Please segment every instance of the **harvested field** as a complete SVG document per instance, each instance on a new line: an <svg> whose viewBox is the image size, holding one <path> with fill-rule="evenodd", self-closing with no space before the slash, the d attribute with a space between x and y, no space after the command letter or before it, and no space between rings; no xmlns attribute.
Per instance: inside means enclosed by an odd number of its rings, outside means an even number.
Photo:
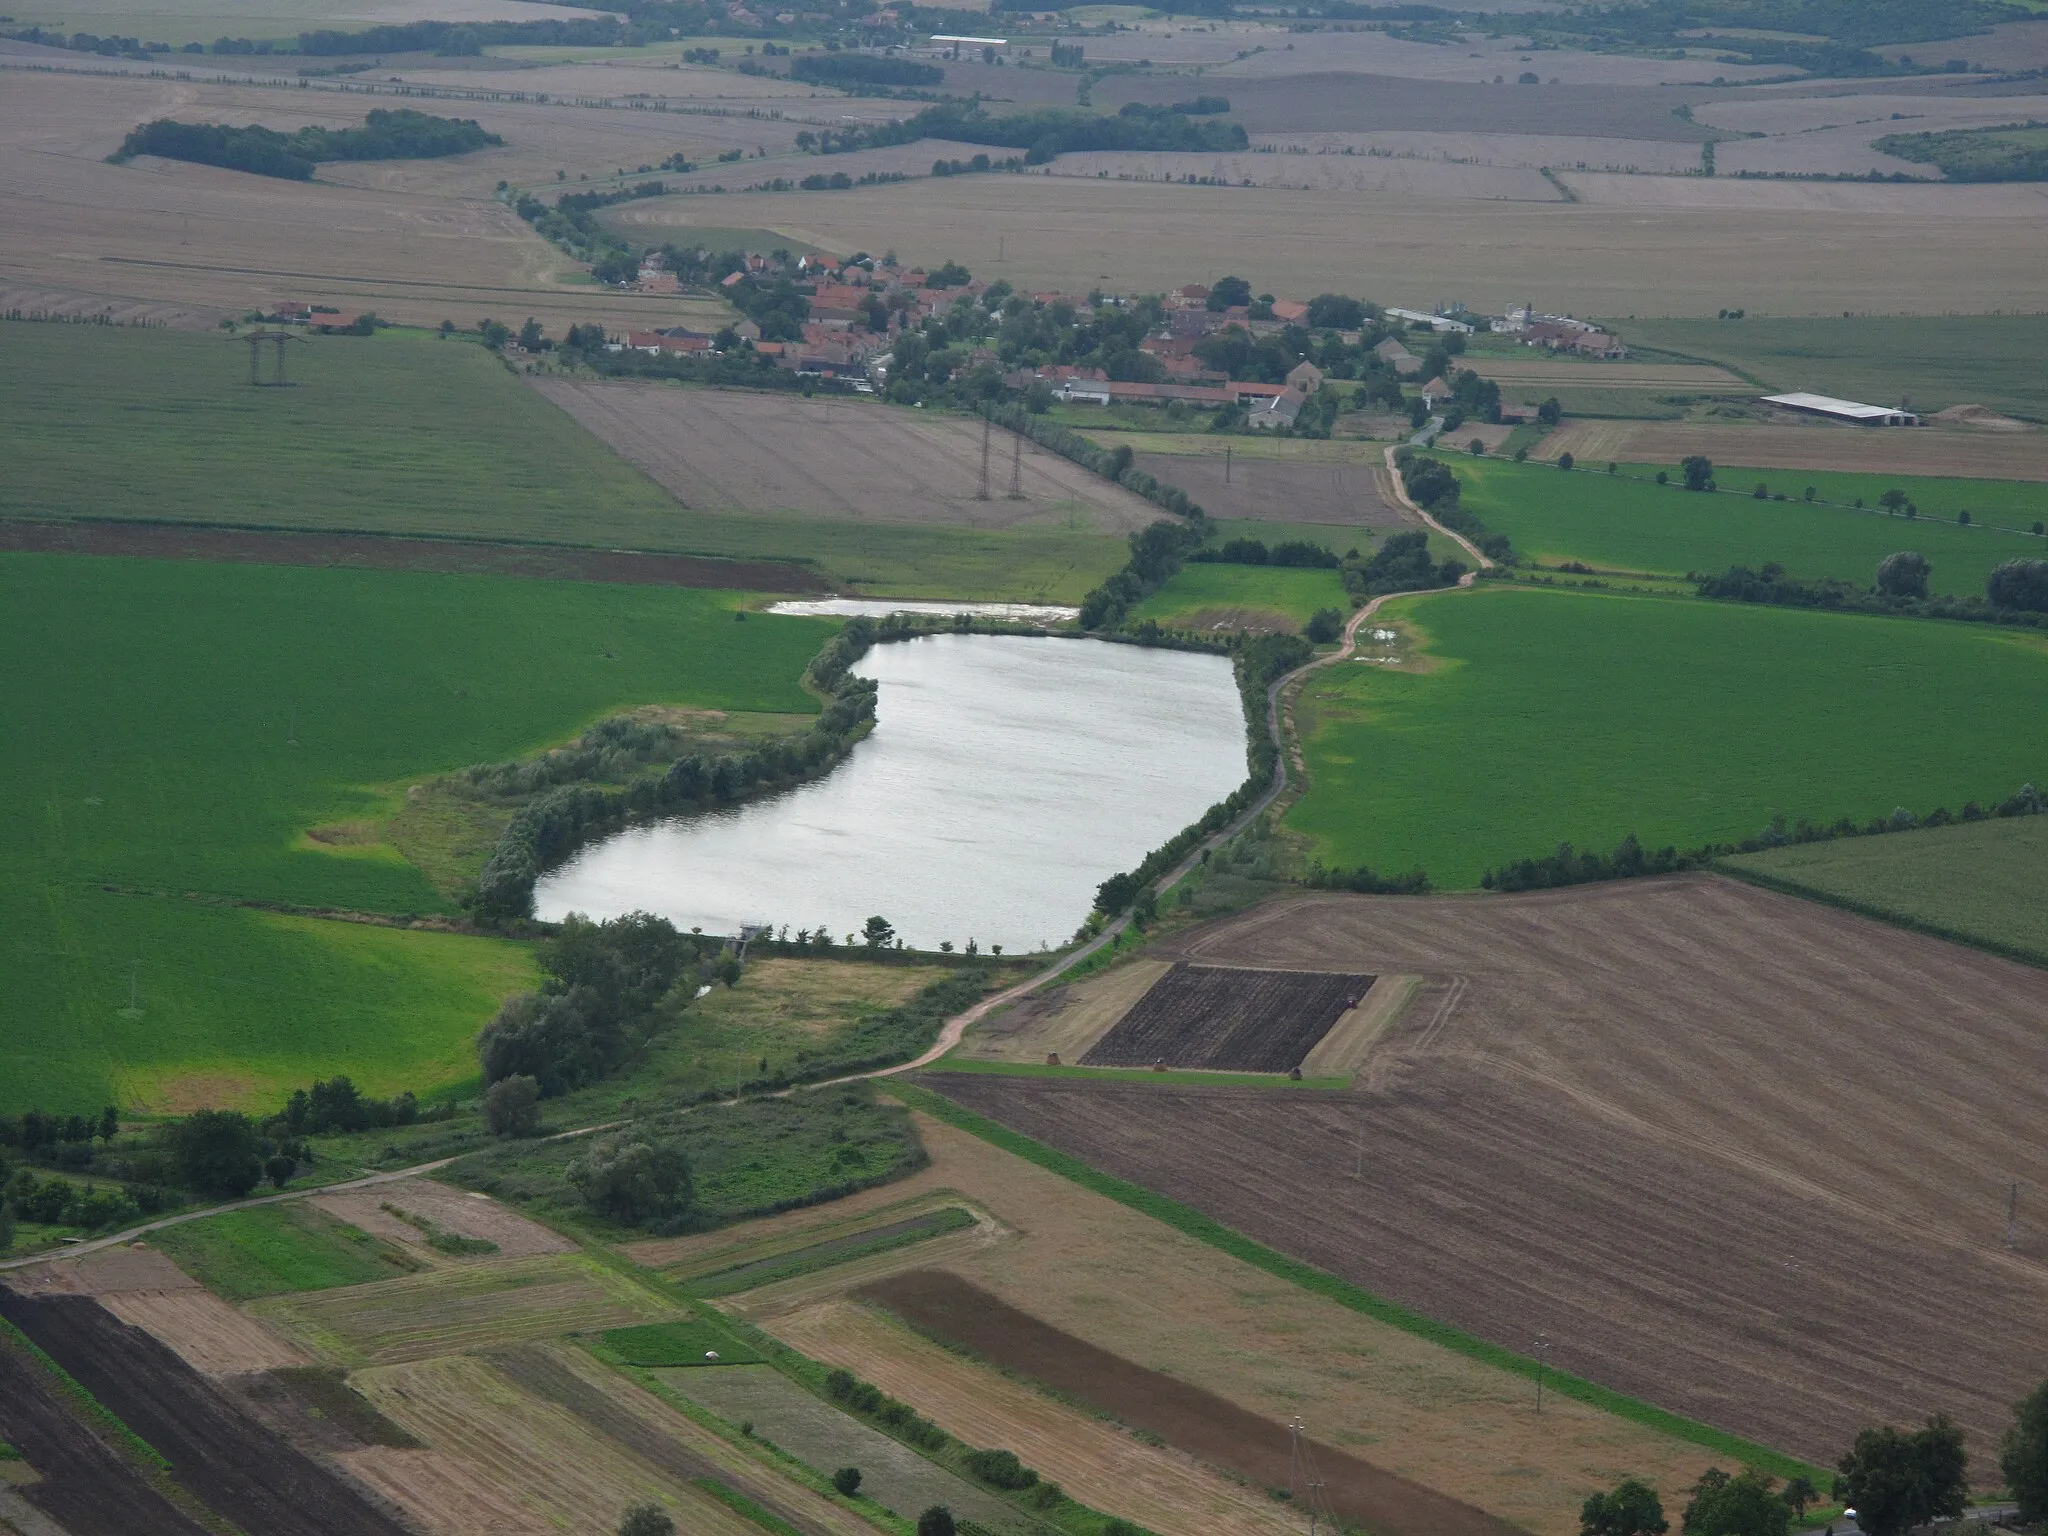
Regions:
<svg viewBox="0 0 2048 1536"><path fill-rule="evenodd" d="M969 1519L1002 1536L1022 1536L1036 1530L1036 1521L893 1439L817 1397L767 1365L712 1371L670 1370L651 1373L677 1395L702 1406L733 1425L752 1420L757 1434L825 1476L847 1464L858 1466L863 1472L861 1494L911 1521L932 1504L946 1504L957 1518Z"/></svg>
<svg viewBox="0 0 2048 1536"><path fill-rule="evenodd" d="M585 1424L573 1413L526 1390L495 1365L475 1358L450 1357L368 1370L351 1379L379 1409L453 1464L466 1477L495 1489L499 1499L522 1509L540 1528L573 1532L580 1536L611 1536L625 1507L650 1500L665 1504L693 1536L759 1536L759 1528ZM406 1453L393 1452L380 1459L386 1466ZM512 1530L531 1530L534 1525L520 1522Z"/></svg>
<svg viewBox="0 0 2048 1536"><path fill-rule="evenodd" d="M250 1309L308 1347L319 1357L346 1365L383 1365L504 1347L532 1339L656 1320L675 1310L629 1280L579 1257L563 1255L486 1261L322 1293L272 1298Z"/></svg>
<svg viewBox="0 0 2048 1536"><path fill-rule="evenodd" d="M1181 487L1214 518L1323 524L1355 528L1400 528L1411 521L1388 490L1383 462L1370 450L1354 450L1350 462L1278 459L1246 454L1187 454L1139 451L1135 465L1167 483ZM1142 438L1132 438L1133 447L1142 445Z"/></svg>
<svg viewBox="0 0 2048 1536"><path fill-rule="evenodd" d="M1548 386L1706 395L1754 393L1753 386L1721 367L1704 365L1609 362L1574 362L1549 359L1535 353L1525 358L1472 354L1465 357L1462 365L1502 384L1530 388Z"/></svg>
<svg viewBox="0 0 2048 1536"><path fill-rule="evenodd" d="M308 1364L310 1357L254 1318L239 1311L211 1293L196 1288L167 1292L125 1292L101 1297L103 1306L124 1322L147 1331L201 1373L214 1377Z"/></svg>
<svg viewBox="0 0 2048 1536"><path fill-rule="evenodd" d="M948 1207L797 1248L788 1252L705 1274L695 1279L692 1290L699 1295L721 1295L746 1290L789 1276L827 1268L872 1254L901 1249L976 1224L973 1214L958 1207Z"/></svg>
<svg viewBox="0 0 2048 1536"><path fill-rule="evenodd" d="M932 1187L928 1170L901 1181L863 1191L821 1207L807 1208L696 1236L645 1241L625 1246L626 1253L644 1267L662 1269L669 1280L686 1280L803 1249L812 1245L935 1211L959 1200L952 1190Z"/></svg>
<svg viewBox="0 0 2048 1536"><path fill-rule="evenodd" d="M1254 147L1287 155L1375 156L1443 165L1456 164L1680 174L1698 169L1701 157L1697 142L1578 135L1440 130L1385 130L1370 132L1261 133L1254 140Z"/></svg>
<svg viewBox="0 0 2048 1536"><path fill-rule="evenodd" d="M437 1536L551 1536L559 1528L540 1513L521 1507L506 1496L496 1475L472 1467L438 1451L374 1447L336 1454L336 1461L351 1474Z"/></svg>
<svg viewBox="0 0 2048 1536"><path fill-rule="evenodd" d="M417 1440L381 1414L347 1383L345 1374L339 1367L293 1366L236 1377L226 1384L250 1411L295 1444L329 1454L370 1448L419 1449Z"/></svg>
<svg viewBox="0 0 2048 1536"><path fill-rule="evenodd" d="M963 1347L1001 1367L1024 1375L1202 1459L1267 1487L1290 1486L1291 1440L1286 1425L1251 1414L1215 1394L1138 1366L1066 1334L944 1271L924 1270L868 1287L861 1293L926 1332ZM1508 1536L1516 1528L1493 1516L1387 1472L1330 1445L1310 1443L1335 1514L1391 1536Z"/></svg>
<svg viewBox="0 0 2048 1536"><path fill-rule="evenodd" d="M1389 193L1456 199L1500 200L1542 204L1564 202L1563 194L1536 169L1379 156L1303 155L1256 152L1208 153L1101 151L1061 154L1051 171L1054 176L1144 182L1180 182L1192 177L1214 179L1233 187L1260 187L1338 193Z"/></svg>
<svg viewBox="0 0 2048 1536"><path fill-rule="evenodd" d="M1152 504L1033 444L1023 445L1023 499L977 501L982 431L967 419L917 413L873 403L655 385L586 383L536 378L534 387L699 513L723 514L794 512L821 518L993 528L1076 526L1105 533L1125 533L1146 526L1163 515ZM1013 437L997 445L1006 468Z"/></svg>
<svg viewBox="0 0 2048 1536"><path fill-rule="evenodd" d="M1674 465L1690 454L1705 454L1717 464L1770 469L1855 471L1864 473L2048 481L2048 432L1998 434L1932 428L1873 430L1850 427L1594 421L1569 423L1545 438L1532 455L1550 460L1569 450L1582 460Z"/></svg>
<svg viewBox="0 0 2048 1536"><path fill-rule="evenodd" d="M1297 1067L1342 1015L1358 1007L1376 978L1370 975L1230 969L1179 963L1157 981L1080 1060L1090 1066L1146 1066L1162 1063L1169 1067L1282 1073Z"/></svg>
<svg viewBox="0 0 2048 1536"><path fill-rule="evenodd" d="M801 566L769 561L728 561L628 551L331 534L300 534L148 523L58 522L0 519L0 550L250 563L507 575L528 578L772 592L829 591L829 584Z"/></svg>
<svg viewBox="0 0 2048 1536"><path fill-rule="evenodd" d="M0 281L0 313L16 314L32 320L42 319L213 332L227 316L223 311L159 302L138 301L106 294Z"/></svg>
<svg viewBox="0 0 2048 1536"><path fill-rule="evenodd" d="M55 1387L49 1373L10 1338L0 1337L0 1438L18 1449L38 1480L15 1494L58 1525L67 1536L204 1536L205 1529L176 1508L139 1473L127 1456L110 1448L76 1415L69 1400Z"/></svg>
<svg viewBox="0 0 2048 1536"><path fill-rule="evenodd" d="M830 250L898 249L907 261L961 260L979 274L1023 287L1157 292L1186 281L1191 266L1222 270L1255 250L1254 282L1281 295L1353 290L1365 270L1381 294L1455 292L1480 309L1518 302L1533 287L1554 307L1592 315L1702 314L1741 301L1752 315L1868 312L1917 314L2048 309L2048 277L2038 260L2048 200L2038 189L1750 181L1696 177L1600 177L1568 172L1565 181L1584 190L1582 203L1526 204L1372 192L1320 193L1024 176L925 178L838 198L800 193L749 195L743 216L727 200L669 199L635 231L646 239L684 238L691 224L759 223ZM1853 272L1835 257L1842 248L1860 251Z"/></svg>
<svg viewBox="0 0 2048 1536"><path fill-rule="evenodd" d="M1136 1438L1127 1429L1000 1374L912 1333L881 1310L839 1298L778 1317L774 1326L779 1337L812 1358L847 1369L905 1402L969 1445L1011 1448L1025 1464L1055 1475L1067 1493L1091 1507L1171 1536L1298 1536L1298 1521L1264 1492L1227 1479L1180 1450Z"/></svg>
<svg viewBox="0 0 2048 1536"><path fill-rule="evenodd" d="M103 1249L78 1258L57 1258L9 1272L6 1284L19 1293L30 1295L62 1294L102 1296L134 1291L157 1293L200 1289L198 1284L161 1251L139 1244Z"/></svg>
<svg viewBox="0 0 2048 1536"><path fill-rule="evenodd" d="M1378 1041L1416 996L1423 979L1413 976L1392 975L1377 977L1362 1004L1344 1013L1321 1040L1317 1042L1300 1063L1304 1077L1347 1076L1360 1071Z"/></svg>
<svg viewBox="0 0 2048 1536"><path fill-rule="evenodd" d="M1172 948L1201 961L1364 965L1449 979L1442 1004L1411 1009L1388 1034L1350 1096L966 1078L938 1080L950 1096L1430 1317L1519 1351L1544 1330L1556 1367L1824 1464L1866 1423L1948 1412L1968 1431L1978 1466L2048 1358L2048 1229L2022 1223L2017 1250L2003 1247L2006 1178L2048 1160L2048 1128L2032 1109L2048 973L1727 880L1688 877L1508 898L1298 898L1198 930ZM1358 1146L1367 1178L1331 1149Z"/></svg>
<svg viewBox="0 0 2048 1536"><path fill-rule="evenodd" d="M500 1256L510 1259L574 1251L575 1245L560 1235L491 1198L416 1177L357 1191L313 1197L312 1203L341 1220L430 1254L426 1236L419 1228L389 1214L382 1208L388 1204L410 1215L421 1216L456 1236L495 1243Z"/></svg>
<svg viewBox="0 0 2048 1536"><path fill-rule="evenodd" d="M173 1464L178 1482L235 1525L271 1536L407 1536L404 1528L363 1499L352 1487L246 1414L148 1333L122 1324L95 1301L79 1297L18 1298L0 1290L0 1312L125 1423Z"/></svg>
<svg viewBox="0 0 2048 1536"><path fill-rule="evenodd" d="M1166 962L1139 958L1076 983L1051 985L987 1016L973 1026L957 1053L968 1058L1020 1062L1043 1061L1055 1054L1064 1062L1077 1062L1172 966Z"/></svg>
<svg viewBox="0 0 2048 1536"><path fill-rule="evenodd" d="M1528 1382L1291 1285L943 1123L920 1116L917 1123L933 1165L892 1192L957 1190L1016 1234L1004 1242L941 1255L934 1244L908 1251L912 1267L944 1267L1063 1331L1134 1363L1201 1387L1269 1420L1303 1416L1317 1437L1454 1498L1473 1502L1542 1536L1576 1536L1585 1495L1630 1468L1673 1499L1711 1463L1711 1452L1567 1400L1532 1414ZM791 1319L872 1278L849 1266L807 1278L807 1291L779 1286L723 1304L777 1333ZM837 1231L838 1206L763 1222L788 1243L802 1230ZM988 1434L980 1443L1006 1445L1030 1432L1021 1424L1014 1434ZM731 1233L676 1242L731 1241Z"/></svg>

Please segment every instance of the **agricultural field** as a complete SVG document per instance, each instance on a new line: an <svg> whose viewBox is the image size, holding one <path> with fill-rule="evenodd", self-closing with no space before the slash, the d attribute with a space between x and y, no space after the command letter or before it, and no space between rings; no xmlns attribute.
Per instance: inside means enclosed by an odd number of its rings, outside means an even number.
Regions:
<svg viewBox="0 0 2048 1536"><path fill-rule="evenodd" d="M1421 655L1399 665L1343 665L1310 678L1297 705L1310 785L1282 822L1327 864L1399 873L1422 867L1440 889L1471 889L1487 868L1549 853L1561 843L1604 853L1633 832L1647 848L1738 841L1762 831L1774 817L1869 821L1903 805L1919 816L1973 799L1993 803L2040 776L2048 725L2031 703L2048 684L2048 642L2031 632L1696 601L1522 589L1484 589L1393 602L1380 615L1419 638ZM1887 720L1887 752L1863 751L1872 719Z"/></svg>
<svg viewBox="0 0 2048 1536"><path fill-rule="evenodd" d="M345 846L306 839L307 828L387 819L415 776L522 755L621 709L650 703L806 713L816 708L799 677L832 626L823 621L763 616L736 626L730 594L484 577L39 555L0 555L5 671L15 679L16 723L0 747L18 814L0 823L0 849L20 877L3 900L15 984L0 1059L0 1107L118 1104L169 1110L223 1102L270 1108L313 1077L344 1069L369 1093L426 1092L473 1075L470 1039L506 995L531 986L532 963L524 946L455 934L288 915L246 903L379 914L445 914L452 910L424 876L371 834Z"/></svg>
<svg viewBox="0 0 2048 1536"><path fill-rule="evenodd" d="M1282 1073L1297 1068L1344 1014L1360 1007L1375 978L1367 975L1192 967L1181 964L1160 978L1081 1059L1083 1065L1148 1066L1162 1061L1169 1067Z"/></svg>
<svg viewBox="0 0 2048 1536"><path fill-rule="evenodd" d="M1137 450L1136 467L1186 491L1213 519L1319 525L1320 541L1359 537L1351 531L1407 527L1408 519L1383 482L1386 472L1377 450L1346 446L1341 457L1327 452L1269 455L1233 438L1215 446L1174 436L1155 451L1147 434L1133 434L1126 440ZM1336 446L1305 439L1290 439L1286 446L1306 450ZM1113 446L1119 439L1104 433L1101 440ZM1283 534L1265 534L1269 541Z"/></svg>
<svg viewBox="0 0 2048 1536"><path fill-rule="evenodd" d="M1167 627L1200 631L1237 630L1295 633L1320 609L1346 610L1349 604L1336 570L1190 562L1130 614L1134 621L1153 620Z"/></svg>
<svg viewBox="0 0 2048 1536"><path fill-rule="evenodd" d="M971 419L860 402L644 384L583 382L554 378L535 381L546 397L674 494L689 515L693 552L768 558L795 553L842 582L905 596L974 596L1071 602L1122 562L1125 536L1163 516L1154 505L1031 443L1022 444L1020 500L1007 499L1014 436L999 433L992 450L989 501L977 500L983 432Z"/></svg>
<svg viewBox="0 0 2048 1536"><path fill-rule="evenodd" d="M116 31L179 44L188 41L211 42L215 37L292 38L307 28L331 24L335 13L311 0L39 0L37 5L22 12L21 21L65 30ZM371 0L354 12L360 25L395 24L418 19L441 19L453 21L512 20L590 15L589 10L552 4L535 13L508 0Z"/></svg>
<svg viewBox="0 0 2048 1536"><path fill-rule="evenodd" d="M1670 1492L1691 1482L1718 1452L1571 1400L1548 1401L1537 1417L1526 1379L1292 1284L939 1120L918 1115L932 1166L904 1182L816 1211L793 1212L737 1231L634 1246L639 1261L709 1266L719 1249L768 1233L791 1245L806 1231L834 1231L856 1212L874 1219L917 1195L966 1197L998 1223L996 1237L966 1250L902 1249L882 1272L855 1263L719 1303L815 1358L855 1370L975 1444L1008 1446L1093 1506L1168 1536L1259 1536L1274 1529L1261 1485L1232 1481L1169 1437L1138 1436L975 1358L943 1351L847 1293L907 1271L936 1268L957 1276L1073 1340L1209 1393L1274 1426L1301 1415L1318 1442L1544 1536L1573 1536L1584 1494L1628 1468ZM683 1387L728 1381L731 1373L690 1371Z"/></svg>
<svg viewBox="0 0 2048 1536"><path fill-rule="evenodd" d="M403 1250L315 1209L304 1201L254 1207L165 1228L156 1236L157 1246L208 1289L235 1302L285 1292L319 1290L393 1278L420 1267Z"/></svg>
<svg viewBox="0 0 2048 1536"><path fill-rule="evenodd" d="M1655 348L1675 358L1709 359L1752 377L1774 392L1800 389L1884 403L1908 397L1919 412L1973 403L2035 422L2048 421L2048 392L2038 363L2048 342L2048 316L2037 314L1911 314L1890 305L1888 314L1806 318L1764 316L1755 312L1739 322L1679 318L1631 320L1624 326L1632 348ZM1742 295L1732 292L1724 304L1742 304Z"/></svg>
<svg viewBox="0 0 2048 1536"><path fill-rule="evenodd" d="M1506 533L1521 559L1551 566L1572 560L1604 570L1672 576L1777 562L1798 578L1836 577L1869 587L1881 560L1899 550L1917 550L1931 561L1930 591L1961 596L1982 596L1991 569L2004 560L2048 555L2048 542L2023 532L2029 512L2048 513L2048 489L2009 483L1798 473L1716 466L1717 495L1687 492L1675 468L1667 468L1672 484L1658 486L1651 466L1630 466L1627 474L1606 475L1589 459L1580 471L1453 457L1449 461L1462 483L1462 503L1495 532ZM1912 520L1882 511L1878 498L1893 488L1914 499L1922 515ZM1759 482L1788 500L1757 500L1750 492ZM1974 509L1972 526L1958 526L1954 514L1966 504ZM1817 489L1816 505L1803 500L1808 484Z"/></svg>
<svg viewBox="0 0 2048 1536"><path fill-rule="evenodd" d="M22 1298L0 1289L0 1315L24 1334L121 1421L170 1462L177 1484L213 1512L238 1527L293 1536L405 1536L405 1528L330 1470L255 1421L177 1355L144 1331L123 1324L91 1298L70 1296Z"/></svg>
<svg viewBox="0 0 2048 1536"><path fill-rule="evenodd" d="M1911 831L1887 836L1791 846L1723 860L1720 867L1746 879L2048 966L2048 916L2040 902L2040 874L2048 857L2048 819L2026 817Z"/></svg>
<svg viewBox="0 0 2048 1536"><path fill-rule="evenodd" d="M1024 1063L1043 1061L1056 1054L1062 1061L1078 1061L1171 967L1169 963L1137 958L1076 982L1060 981L1040 988L1020 1000L992 1012L974 1025L953 1054L964 1059Z"/></svg>
<svg viewBox="0 0 2048 1536"><path fill-rule="evenodd" d="M938 1076L926 1080L950 1098L1423 1316L1521 1354L1542 1331L1552 1367L1825 1465L1863 1425L1949 1412L1967 1432L1978 1477L2048 1344L2048 1233L2023 1218L2014 1253L2004 1248L2007 1170L2039 1166L2048 1132L2028 1105L2048 972L1719 877L1699 875L1486 899L1300 896L1204 927L1166 948L1199 964L1350 965L1447 982L1434 1007L1418 999L1386 1033L1350 1094ZM1003 1299L1045 1317L1046 1302L1005 1282ZM1138 1345L1064 1325L1130 1360ZM1052 1291L1101 1293L1101 1281L1080 1276ZM1701 1283L1700 1253L1715 1254L1711 1284Z"/></svg>
<svg viewBox="0 0 2048 1536"><path fill-rule="evenodd" d="M1687 455L1703 454L1720 464L1747 464L1779 470L1819 470L1900 476L2042 482L2048 479L2048 432L1932 427L1890 430L1818 425L1764 425L1734 422L1656 422L1572 421L1546 437L1535 455L1550 460L1567 451L1589 464L1609 461L1675 465Z"/></svg>

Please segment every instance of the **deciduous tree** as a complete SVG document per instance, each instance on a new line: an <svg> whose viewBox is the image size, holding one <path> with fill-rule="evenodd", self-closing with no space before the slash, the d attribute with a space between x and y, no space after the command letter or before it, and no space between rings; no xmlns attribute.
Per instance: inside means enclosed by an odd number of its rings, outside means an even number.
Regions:
<svg viewBox="0 0 2048 1536"><path fill-rule="evenodd" d="M1610 1491L1589 1496L1581 1510L1581 1536L1662 1536L1670 1527L1655 1489L1636 1479L1626 1479Z"/></svg>
<svg viewBox="0 0 2048 1536"><path fill-rule="evenodd" d="M1838 1464L1842 1477L1840 1489L1856 1508L1859 1527L1870 1536L1894 1536L1935 1519L1960 1515L1967 1499L1967 1455L1960 1430L1944 1416L1936 1416L1919 1431L1903 1432L1889 1426L1864 1429Z"/></svg>
<svg viewBox="0 0 2048 1536"><path fill-rule="evenodd" d="M2016 1406L2015 1421L2002 1440L2000 1464L2005 1483L2017 1502L2020 1523L2028 1525L2048 1519L2048 1381Z"/></svg>

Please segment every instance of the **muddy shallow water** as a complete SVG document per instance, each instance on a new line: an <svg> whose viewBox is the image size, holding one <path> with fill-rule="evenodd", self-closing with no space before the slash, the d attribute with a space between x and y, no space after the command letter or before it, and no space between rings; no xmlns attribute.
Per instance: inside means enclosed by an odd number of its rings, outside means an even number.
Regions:
<svg viewBox="0 0 2048 1536"><path fill-rule="evenodd" d="M1061 942L1085 919L1100 881L1133 865L1241 783L1248 767L1243 721L1229 662L1221 657L1071 639L940 634L874 648L855 670L878 681L878 726L830 776L771 799L626 830L582 851L539 883L537 915L553 921L575 910L601 918L640 908L710 932L733 932L746 922L829 929L842 940L878 913L913 947L995 943L1013 952Z"/></svg>

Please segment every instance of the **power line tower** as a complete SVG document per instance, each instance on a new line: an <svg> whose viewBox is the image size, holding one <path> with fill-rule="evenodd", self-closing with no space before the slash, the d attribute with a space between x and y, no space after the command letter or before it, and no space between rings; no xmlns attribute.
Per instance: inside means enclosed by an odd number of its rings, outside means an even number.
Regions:
<svg viewBox="0 0 2048 1536"><path fill-rule="evenodd" d="M287 331L267 331L260 330L246 333L238 339L246 341L250 349L250 386L288 388L286 372L285 349L287 342L301 342L305 339ZM265 343L275 344L273 375L267 382L261 374L261 350Z"/></svg>
<svg viewBox="0 0 2048 1536"><path fill-rule="evenodd" d="M1318 1536L1325 1530L1336 1536L1339 1527L1327 1499L1324 1481L1316 1465L1311 1442L1307 1438L1302 1420L1298 1416L1289 1422L1291 1449L1289 1485L1291 1500L1298 1509L1306 1510L1309 1520L1309 1536Z"/></svg>
<svg viewBox="0 0 2048 1536"><path fill-rule="evenodd" d="M1013 436L1013 450L1009 489L1006 498L1014 501L1024 499L1021 487L1021 451L1024 438L1022 432L1015 432Z"/></svg>
<svg viewBox="0 0 2048 1536"><path fill-rule="evenodd" d="M990 499L990 460L992 425L991 417L984 415L984 430L981 448L979 486L975 500L986 501Z"/></svg>

